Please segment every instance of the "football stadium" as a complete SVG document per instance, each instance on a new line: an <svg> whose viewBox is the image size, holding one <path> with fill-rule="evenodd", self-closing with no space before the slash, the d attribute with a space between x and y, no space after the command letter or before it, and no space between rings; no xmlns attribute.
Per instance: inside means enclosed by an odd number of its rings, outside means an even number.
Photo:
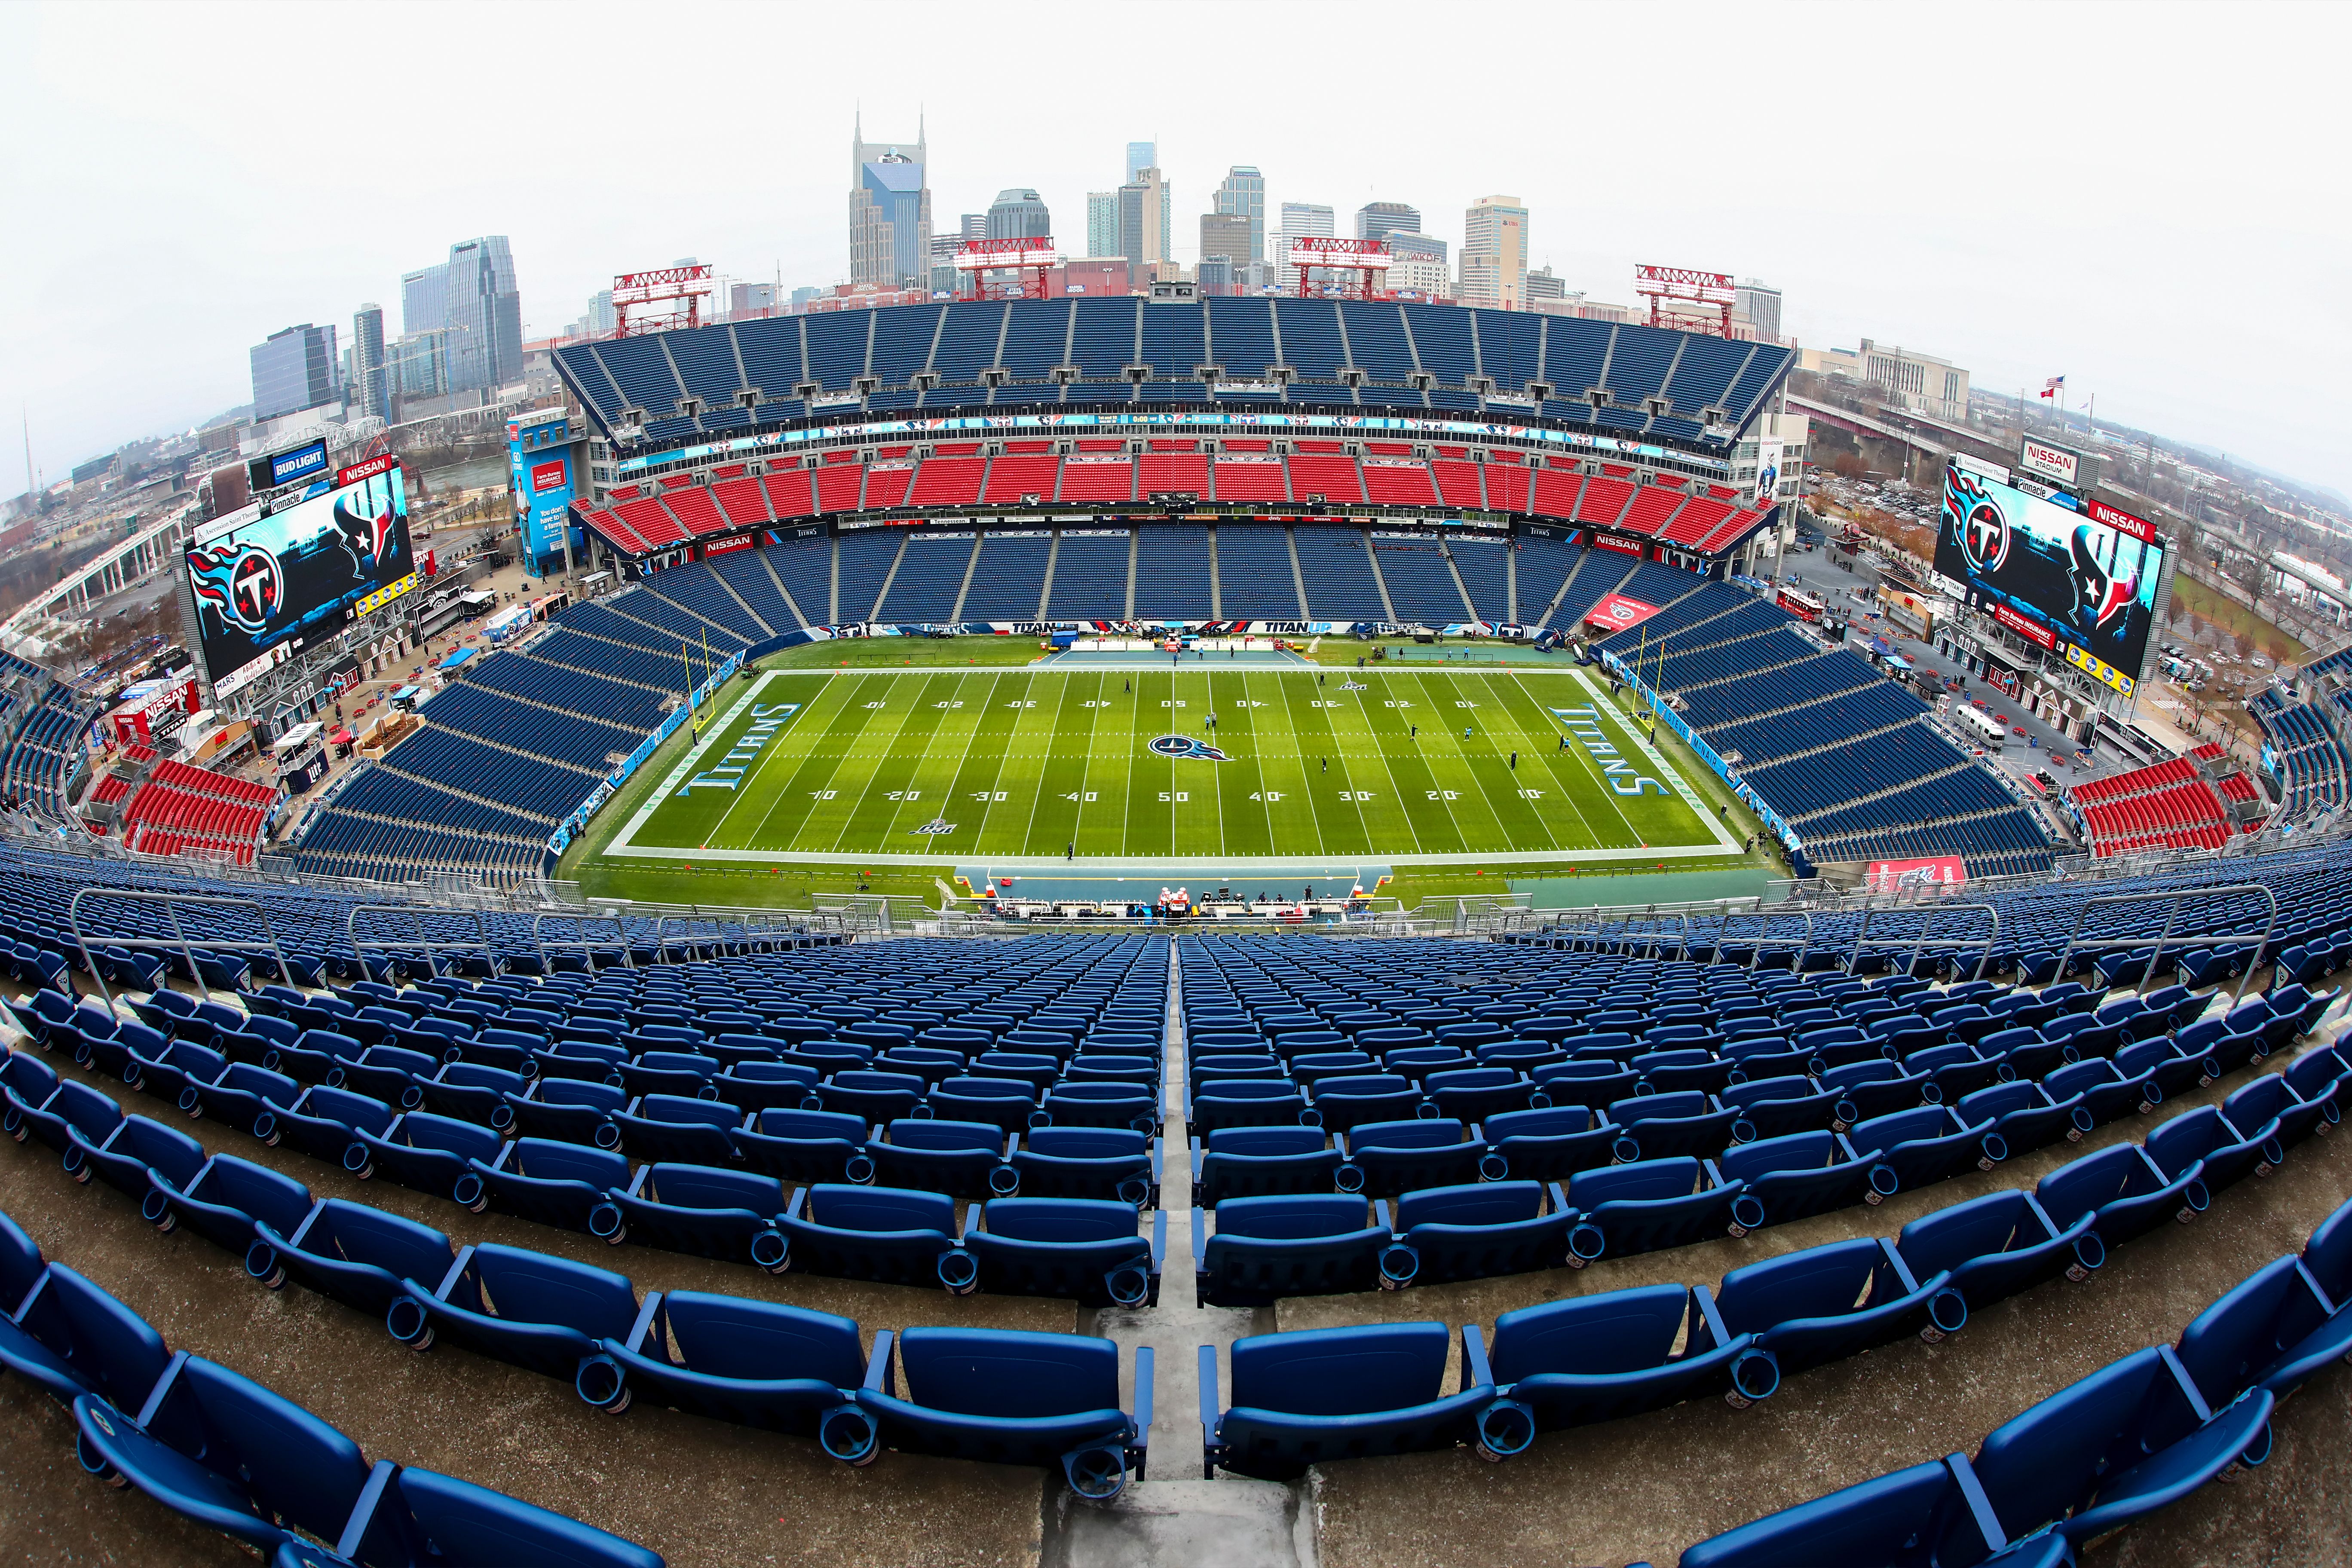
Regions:
<svg viewBox="0 0 2352 1568"><path fill-rule="evenodd" d="M683 324L562 343L544 405L508 418L518 527L549 591L426 670L319 773L345 689L320 637L440 592L397 453L301 449L257 461L255 495L184 542L191 669L128 696L7 655L0 890L0 1436L13 1456L0 1529L31 1560L298 1565L1165 1563L1883 1568L2341 1562L2352 1321L2352 1053L2341 995L2352 943L2345 647L2281 672L2251 708L2269 742L2257 774L2214 745L2156 753L2046 798L1997 763L2007 717L1960 716L1778 582L1789 347L1690 327L1405 300L1301 273L1296 293L990 294ZM2174 542L2092 488L1958 453L1944 469L1935 563L1971 608L2115 698L2148 678ZM282 789L229 774L170 739L247 727L280 762Z"/></svg>

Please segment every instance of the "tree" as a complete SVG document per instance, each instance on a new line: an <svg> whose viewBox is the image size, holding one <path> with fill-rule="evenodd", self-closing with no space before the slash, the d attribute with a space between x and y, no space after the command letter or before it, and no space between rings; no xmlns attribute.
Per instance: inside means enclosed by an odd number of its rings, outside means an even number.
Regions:
<svg viewBox="0 0 2352 1568"><path fill-rule="evenodd" d="M2242 630L2231 633L2231 642L2235 651L2242 659L2249 656L2254 651L2256 646L2254 637Z"/></svg>

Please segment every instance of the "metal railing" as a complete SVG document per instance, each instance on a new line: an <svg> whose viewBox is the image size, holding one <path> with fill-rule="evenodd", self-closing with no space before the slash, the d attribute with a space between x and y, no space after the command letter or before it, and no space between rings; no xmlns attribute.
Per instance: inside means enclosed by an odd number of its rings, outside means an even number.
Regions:
<svg viewBox="0 0 2352 1568"><path fill-rule="evenodd" d="M635 969L634 945L626 925L630 916L619 910L585 909L534 911L531 916L531 938L543 972L552 973L553 966L548 953L551 945L560 951L580 950L588 969L594 971L596 953L618 951L622 967ZM551 921L570 921L582 930L572 938L548 936L547 922ZM610 922L614 935L608 941L588 935L584 927Z"/></svg>
<svg viewBox="0 0 2352 1568"><path fill-rule="evenodd" d="M94 899L161 905L170 919L174 935L169 939L131 936L100 936L100 944L131 951L180 952L205 1001L211 1001L209 987L195 959L195 944L187 935L180 915L183 907L247 910L259 918L263 935L259 941L207 937L203 944L207 952L267 954L274 960L279 980L290 979L292 973L276 936L267 908L256 900L229 896L89 886L77 889L68 903L68 923L85 966L95 981L110 1013L114 1003L101 963L92 961L89 934L82 923L84 901Z"/></svg>
<svg viewBox="0 0 2352 1568"><path fill-rule="evenodd" d="M2000 921L1998 909L1990 903L1942 901L1922 904L1900 912L1918 915L1918 930L1908 940L1911 950L1905 965L1905 973L1915 973L1919 957L1926 949L1929 934L1940 915L1964 911L1981 913L1990 918L1990 931L1980 939L1984 947L1971 979L1981 979L1992 958L1998 940ZM1884 908L1864 909L1855 937L1849 969L1866 948L1899 948L1907 941L1903 935L1870 937L1870 928L1874 916L1891 912ZM1960 947L1979 939L1963 936L1959 941Z"/></svg>
<svg viewBox="0 0 2352 1568"><path fill-rule="evenodd" d="M345 918L346 933L353 954L364 972L371 950L392 956L423 953L431 978L442 978L439 953L478 951L490 974L498 973L500 966L485 913L479 909L462 910L412 904L362 903L352 906ZM405 918L415 924L415 940L377 937L361 938L358 929L362 915ZM475 933L469 941L429 936L427 919L470 921Z"/></svg>
<svg viewBox="0 0 2352 1568"><path fill-rule="evenodd" d="M1746 967L1751 971L1757 969L1766 950L1795 942L1790 968L1801 973L1813 945L1815 924L1813 911L1807 910L1760 910L1736 917L1727 915L1718 929L1716 945L1719 955L1723 947L1745 945L1751 947ZM1765 929L1756 935L1734 934L1730 928L1732 918L1761 922ZM1792 921L1801 922L1799 930L1790 937L1774 936L1771 927Z"/></svg>
<svg viewBox="0 0 2352 1568"><path fill-rule="evenodd" d="M2239 895L2258 895L2269 908L2269 919L2262 931L2200 932L2182 938L2182 945L2221 945L2252 941L2255 943L2252 954L2239 973L2232 1001L2242 999L2245 986L2275 931L2279 918L2276 896L2264 884L2249 882L2210 887L2104 896L2084 900L2078 908L2066 947L2062 951L2055 974L2063 976L2075 952L2132 951L2148 945L2146 935L2084 939L2081 934L2084 922L2095 910L2161 902L2168 905L2165 924L2150 952L2146 973L2152 975L2158 971L2166 946L2172 942L2184 901L2196 899L2217 899Z"/></svg>

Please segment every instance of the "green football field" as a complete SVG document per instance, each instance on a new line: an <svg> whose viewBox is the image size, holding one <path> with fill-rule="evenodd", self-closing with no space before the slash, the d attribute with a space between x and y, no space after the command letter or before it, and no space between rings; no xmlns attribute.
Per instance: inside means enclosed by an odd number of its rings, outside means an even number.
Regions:
<svg viewBox="0 0 2352 1568"><path fill-rule="evenodd" d="M1412 863L1712 855L1736 847L1667 763L1583 675L1567 671L1470 673L1210 666L768 671L729 705L606 847L607 857L721 861L832 859L888 863L1222 861L1234 865L1350 858Z"/></svg>

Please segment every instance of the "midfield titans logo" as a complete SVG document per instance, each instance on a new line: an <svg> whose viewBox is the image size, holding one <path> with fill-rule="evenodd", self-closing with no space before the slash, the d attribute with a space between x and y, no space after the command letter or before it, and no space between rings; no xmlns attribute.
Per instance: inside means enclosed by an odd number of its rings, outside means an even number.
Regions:
<svg viewBox="0 0 2352 1568"><path fill-rule="evenodd" d="M1222 762L1231 760L1221 749L1189 736L1178 734L1167 734L1155 738L1148 742L1149 749L1157 754L1175 760L1187 759Z"/></svg>
<svg viewBox="0 0 2352 1568"><path fill-rule="evenodd" d="M194 594L201 604L213 605L226 624L252 636L264 632L285 599L282 569L275 554L253 543L233 547L202 547L189 552Z"/></svg>

